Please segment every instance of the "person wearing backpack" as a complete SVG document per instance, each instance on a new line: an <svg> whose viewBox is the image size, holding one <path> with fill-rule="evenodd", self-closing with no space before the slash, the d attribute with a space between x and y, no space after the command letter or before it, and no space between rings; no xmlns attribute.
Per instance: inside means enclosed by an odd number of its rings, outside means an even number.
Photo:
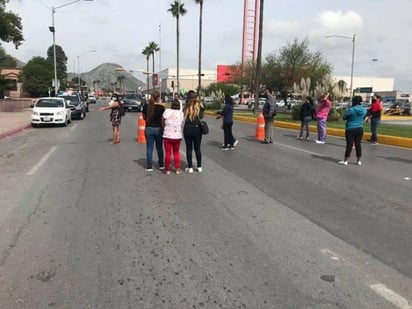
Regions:
<svg viewBox="0 0 412 309"><path fill-rule="evenodd" d="M266 144L273 143L273 122L275 117L277 113L276 108L276 104L275 99L272 95L271 92L272 91L268 88L265 89L265 94L267 98L264 105L263 106L263 115L265 123L265 137L263 141L260 143Z"/></svg>
<svg viewBox="0 0 412 309"><path fill-rule="evenodd" d="M111 110L110 116L110 120L112 124L113 133L113 137L111 143L112 144L116 144L120 143L120 135L121 113L121 102L117 94L113 94L112 99L110 102L108 106L102 107L98 110L100 111Z"/></svg>

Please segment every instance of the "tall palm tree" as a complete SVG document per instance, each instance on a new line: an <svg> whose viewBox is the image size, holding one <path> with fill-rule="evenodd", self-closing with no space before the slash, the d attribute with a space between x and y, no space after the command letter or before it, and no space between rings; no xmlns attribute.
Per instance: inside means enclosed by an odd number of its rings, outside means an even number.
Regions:
<svg viewBox="0 0 412 309"><path fill-rule="evenodd" d="M181 3L180 0L176 0L169 6L171 7L167 10L176 18L176 39L177 59L177 66L176 70L177 70L176 74L177 82L177 92L180 96L180 86L179 67L179 55L180 49L179 51L180 30L180 16L183 15L181 16L186 15L187 11L184 7L184 3Z"/></svg>
<svg viewBox="0 0 412 309"><path fill-rule="evenodd" d="M198 96L200 96L201 86L201 69L202 49L202 29L203 9L203 4L204 0L196 0L194 1L198 4L200 4L199 19L199 51L198 60L198 85L197 92Z"/></svg>
<svg viewBox="0 0 412 309"><path fill-rule="evenodd" d="M155 72L155 52L161 51L160 50L160 46L159 48L158 44L153 41L150 41L148 47L150 49L152 58L152 77L154 76ZM152 81L153 89L155 88L153 84L153 78Z"/></svg>
<svg viewBox="0 0 412 309"><path fill-rule="evenodd" d="M147 66L146 70L147 82L147 94L149 94L149 61L151 53L149 46L147 46L142 50L142 54L146 56Z"/></svg>

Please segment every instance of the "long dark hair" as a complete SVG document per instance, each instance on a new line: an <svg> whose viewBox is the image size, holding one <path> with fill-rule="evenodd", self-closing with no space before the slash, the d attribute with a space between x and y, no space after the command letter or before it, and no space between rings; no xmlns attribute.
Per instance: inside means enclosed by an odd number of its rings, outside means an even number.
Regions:
<svg viewBox="0 0 412 309"><path fill-rule="evenodd" d="M155 91L154 90L151 94L151 95L147 108L147 113L146 120L150 125L151 121L151 120L154 114L155 107L155 103L159 101L159 96L160 98L159 92Z"/></svg>

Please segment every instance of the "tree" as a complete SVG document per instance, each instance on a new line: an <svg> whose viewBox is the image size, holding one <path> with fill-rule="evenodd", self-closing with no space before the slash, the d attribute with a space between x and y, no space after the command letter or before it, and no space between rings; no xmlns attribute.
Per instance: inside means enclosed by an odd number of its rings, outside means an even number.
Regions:
<svg viewBox="0 0 412 309"><path fill-rule="evenodd" d="M11 12L6 12L6 4L9 0L0 0L0 40L6 42L13 42L17 50L24 40L22 32L23 28L21 22L21 18L17 15Z"/></svg>
<svg viewBox="0 0 412 309"><path fill-rule="evenodd" d="M49 61L42 57L33 57L23 68L20 74L19 78L23 85L23 91L27 92L33 97L38 97L46 95L48 91L51 86L51 82L53 78L53 65Z"/></svg>
<svg viewBox="0 0 412 309"><path fill-rule="evenodd" d="M142 54L146 56L147 68L146 67L147 84L147 92L149 95L149 63L151 52L149 45L142 50Z"/></svg>
<svg viewBox="0 0 412 309"><path fill-rule="evenodd" d="M208 96L213 93L218 93L220 92L224 94L224 95L228 95L232 96L238 93L240 89L239 86L227 83L213 83L209 85L205 90Z"/></svg>
<svg viewBox="0 0 412 309"><path fill-rule="evenodd" d="M196 3L200 5L199 16L199 37L198 64L198 83L197 92L198 96L200 96L201 86L201 77L202 71L201 67L202 61L202 28L203 10L203 6L204 0L195 0Z"/></svg>
<svg viewBox="0 0 412 309"><path fill-rule="evenodd" d="M0 75L0 98L3 98L4 96L4 92L7 90L11 90L13 88L11 83L10 80L6 79L3 75Z"/></svg>
<svg viewBox="0 0 412 309"><path fill-rule="evenodd" d="M325 77L330 75L332 71L331 65L325 61L319 51L313 53L309 51L309 41L306 39L301 42L300 43L296 38L293 43L289 43L280 49L278 53L274 52L270 53L266 58L266 64L263 69L263 79L267 85L280 93L285 102L289 94L293 92L293 84L300 84L302 78L311 78L310 90L314 90L316 85L320 84Z"/></svg>
<svg viewBox="0 0 412 309"><path fill-rule="evenodd" d="M15 68L16 68L17 64L16 60L11 56L7 54L6 53L4 49L0 47L0 67Z"/></svg>
<svg viewBox="0 0 412 309"><path fill-rule="evenodd" d="M155 52L161 51L158 45L158 44L153 41L150 41L148 47L149 48L152 58L152 72L154 75L155 71L155 55L154 57Z"/></svg>
<svg viewBox="0 0 412 309"><path fill-rule="evenodd" d="M64 51L61 46L57 45L55 46L56 50L56 61L57 79L61 80L65 80L67 77L67 58ZM53 71L54 69L54 56L53 45L52 45L48 48L47 53L47 61L49 61L53 66Z"/></svg>
<svg viewBox="0 0 412 309"><path fill-rule="evenodd" d="M179 51L180 31L180 15L184 16L187 12L187 11L184 7L184 3L180 3L180 0L176 0L169 6L171 7L167 10L176 18L176 40L177 60L177 69L176 67L177 73L177 93L180 94L180 85L179 66L179 57L180 49Z"/></svg>

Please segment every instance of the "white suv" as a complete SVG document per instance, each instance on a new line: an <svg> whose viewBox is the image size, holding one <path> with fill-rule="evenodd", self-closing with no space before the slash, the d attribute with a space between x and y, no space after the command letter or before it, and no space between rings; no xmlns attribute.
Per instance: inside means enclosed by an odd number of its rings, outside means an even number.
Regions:
<svg viewBox="0 0 412 309"><path fill-rule="evenodd" d="M52 97L46 97L38 99L38 100L33 107L31 122L33 127L39 126L42 124L61 124L67 126L71 121L71 111L70 107L64 98Z"/></svg>

